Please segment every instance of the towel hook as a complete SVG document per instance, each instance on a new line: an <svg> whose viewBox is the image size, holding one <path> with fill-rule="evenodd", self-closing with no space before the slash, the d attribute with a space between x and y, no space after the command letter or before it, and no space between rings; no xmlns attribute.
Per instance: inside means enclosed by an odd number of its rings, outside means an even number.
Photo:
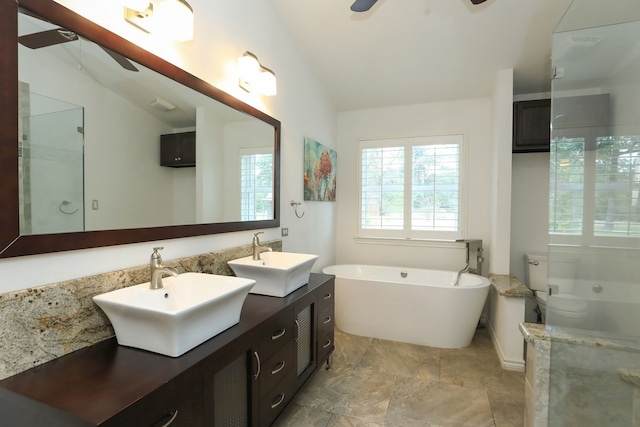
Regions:
<svg viewBox="0 0 640 427"><path fill-rule="evenodd" d="M301 205L301 202L296 202L293 200L291 200L290 205L294 207L294 211L297 218L301 218L304 216L305 212L303 212L300 216L297 211L297 207Z"/></svg>
<svg viewBox="0 0 640 427"><path fill-rule="evenodd" d="M63 209L65 207L73 203L66 200L63 200L59 206L59 211L67 215L71 215L75 213L80 209L78 208L70 212Z"/></svg>

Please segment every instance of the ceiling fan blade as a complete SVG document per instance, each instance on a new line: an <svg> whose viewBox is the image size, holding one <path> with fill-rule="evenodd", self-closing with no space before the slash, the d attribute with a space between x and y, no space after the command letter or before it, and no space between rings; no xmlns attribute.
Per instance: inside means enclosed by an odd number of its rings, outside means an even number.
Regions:
<svg viewBox="0 0 640 427"><path fill-rule="evenodd" d="M139 70L124 56L114 51L103 46L99 46L109 55L121 66L126 69L130 71L138 72Z"/></svg>
<svg viewBox="0 0 640 427"><path fill-rule="evenodd" d="M18 42L23 45L29 48L34 49L50 46L76 40L78 39L77 34L62 28L54 29L31 34L18 37Z"/></svg>
<svg viewBox="0 0 640 427"><path fill-rule="evenodd" d="M369 10L377 1L378 0L355 0L351 7L351 10L355 12L364 12Z"/></svg>
<svg viewBox="0 0 640 427"><path fill-rule="evenodd" d="M477 5L482 3L486 1L487 0L471 0L472 4Z"/></svg>

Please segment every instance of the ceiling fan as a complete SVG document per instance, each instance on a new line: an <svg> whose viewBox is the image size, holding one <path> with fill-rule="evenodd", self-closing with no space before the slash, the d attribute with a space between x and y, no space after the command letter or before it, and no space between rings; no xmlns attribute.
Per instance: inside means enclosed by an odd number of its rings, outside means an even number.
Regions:
<svg viewBox="0 0 640 427"><path fill-rule="evenodd" d="M18 37L18 42L27 47L33 49L37 49L73 41L78 40L79 36L75 33L69 30L62 28L56 28L48 30L25 35ZM120 65L127 70L137 72L138 70L126 57L101 45L100 47L104 51ZM42 19L31 13L27 13L31 16L42 20Z"/></svg>
<svg viewBox="0 0 640 427"><path fill-rule="evenodd" d="M378 0L355 0L350 9L355 12L364 12L369 10ZM477 5L482 3L487 0L470 0L472 4Z"/></svg>

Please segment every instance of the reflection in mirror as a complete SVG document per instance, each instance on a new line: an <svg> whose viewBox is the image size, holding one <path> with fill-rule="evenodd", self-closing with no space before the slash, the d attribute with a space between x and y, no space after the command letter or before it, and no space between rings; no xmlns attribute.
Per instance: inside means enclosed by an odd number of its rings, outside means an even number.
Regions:
<svg viewBox="0 0 640 427"><path fill-rule="evenodd" d="M273 198L274 182L274 129L271 125L216 101L71 32L37 18L19 13L19 120L22 154L20 158L20 230L23 235L241 221L274 220Z"/></svg>

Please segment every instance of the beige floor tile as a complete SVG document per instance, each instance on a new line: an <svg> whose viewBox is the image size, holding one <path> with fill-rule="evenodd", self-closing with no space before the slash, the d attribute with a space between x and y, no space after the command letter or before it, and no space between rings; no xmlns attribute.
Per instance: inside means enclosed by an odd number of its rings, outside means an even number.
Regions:
<svg viewBox="0 0 640 427"><path fill-rule="evenodd" d="M524 427L524 393L514 393L510 394L506 393L497 393L488 391L489 399L496 427Z"/></svg>
<svg viewBox="0 0 640 427"><path fill-rule="evenodd" d="M412 378L419 378L438 381L440 378L440 349L404 343L374 339L369 347L366 351L358 367L371 369L377 372Z"/></svg>
<svg viewBox="0 0 640 427"><path fill-rule="evenodd" d="M367 369L354 369L350 367L337 366L331 371L319 370L310 382L303 388L295 399L295 403L305 406L321 409L340 415L345 415L367 421L378 422L383 419L386 414L395 381L395 376L375 372Z"/></svg>
<svg viewBox="0 0 640 427"><path fill-rule="evenodd" d="M345 333L336 328L334 337L335 349L331 357L331 363L337 365L349 365L354 366L358 364L361 360L368 347L371 346L372 338L353 335Z"/></svg>
<svg viewBox="0 0 640 427"><path fill-rule="evenodd" d="M362 420L355 418L344 416L334 414L331 419L327 425L327 427L384 427L384 425L367 421Z"/></svg>
<svg viewBox="0 0 640 427"><path fill-rule="evenodd" d="M281 416L276 420L272 427L327 427L329 422L332 418L332 414L328 412L314 408L307 407L291 403L283 412Z"/></svg>
<svg viewBox="0 0 640 427"><path fill-rule="evenodd" d="M309 381L276 423L276 427L295 426L332 427L337 426L374 427L522 427L524 415L524 373L502 370L488 333L483 329L478 330L471 345L462 349L438 349L350 335L336 329L336 350L332 358L332 371L320 369Z"/></svg>
<svg viewBox="0 0 640 427"><path fill-rule="evenodd" d="M494 427L494 422L488 397L486 390L428 381L416 379L398 378L385 420L385 425L402 427L413 425L471 427Z"/></svg>

